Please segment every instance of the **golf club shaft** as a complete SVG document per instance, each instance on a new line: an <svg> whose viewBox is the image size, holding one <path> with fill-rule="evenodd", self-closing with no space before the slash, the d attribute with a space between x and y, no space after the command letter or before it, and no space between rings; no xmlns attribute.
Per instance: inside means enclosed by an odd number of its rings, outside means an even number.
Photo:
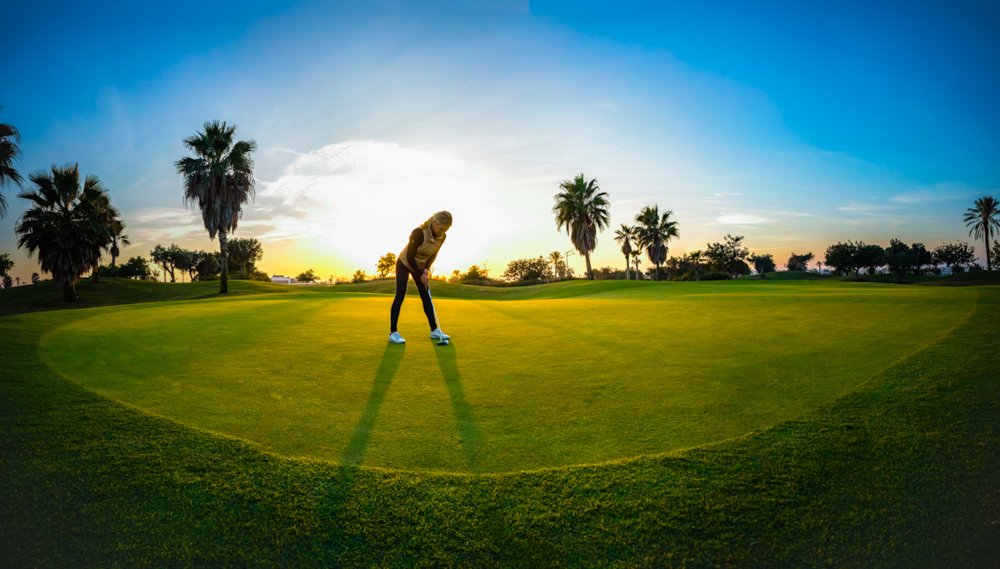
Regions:
<svg viewBox="0 0 1000 569"><path fill-rule="evenodd" d="M432 308L432 312L434 316L435 322L437 329L441 328L440 322L438 316L436 312L436 307L433 301L433 299L429 289L429 282L427 287L428 296L431 302Z"/></svg>

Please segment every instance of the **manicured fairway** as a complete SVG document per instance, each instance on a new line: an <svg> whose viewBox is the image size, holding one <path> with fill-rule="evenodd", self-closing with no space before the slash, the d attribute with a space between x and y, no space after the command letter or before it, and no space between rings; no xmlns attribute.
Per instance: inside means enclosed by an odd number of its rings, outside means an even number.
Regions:
<svg viewBox="0 0 1000 569"><path fill-rule="evenodd" d="M410 342L401 346L386 343L389 297L382 295L307 291L299 293L100 309L48 334L41 344L44 360L59 373L97 392L182 423L250 440L279 455L409 470L490 473L594 463L702 445L775 425L833 401L959 325L974 310L976 290L838 283L690 283L686 284L574 283L529 289L491 289L480 298L447 298L448 294L471 296L467 287L441 287L436 304L453 345L438 348L429 338L417 298L405 303L400 329Z"/></svg>
<svg viewBox="0 0 1000 569"><path fill-rule="evenodd" d="M445 326L455 332L454 363L412 331L421 329L416 302L409 302L405 330L412 339L397 364L382 359L384 330L367 347L351 319L383 319L390 283L302 290L236 280L227 299L213 300L215 283L174 285L116 280L97 286L81 284L81 303L87 310L58 310L58 291L45 284L0 291L0 567L1000 567L1000 286L951 289L828 282L632 283L594 282L500 290L439 286ZM590 452L555 431L555 422L585 438L584 419L598 416L610 424L600 436L616 444L623 439L614 431L643 420L653 430L657 421L630 410L619 416L603 407L616 401L640 410L667 403L674 389L657 392L652 377L693 386L672 361L692 359L681 368L708 378L707 368L757 390L737 389L723 381L689 400L735 429L768 413L762 401L799 402L776 387L811 396L814 408L771 427L697 447L596 464L494 474L414 472L376 464L381 436L430 449L439 439L408 439L392 429L389 410L418 399L424 407L408 411L454 436L476 433L473 445L438 453L453 469L484 467L489 448L514 447L496 434L503 423L541 436L522 445L543 449L551 464L558 448ZM195 390L196 396L172 397L182 411L235 409L241 416L305 407L311 396L329 406L354 398L352 413L332 460L290 458L264 450L268 442L257 443L190 426L191 420L166 419L94 392L56 371L80 373L68 363L55 364L62 349L74 355L75 367L96 367L91 358L116 358L114 365L146 370L148 384L167 383L166 372L215 380ZM261 343L265 337L305 354L300 344L353 345L343 357L372 358L362 389L302 388L282 404L253 368L302 372L323 363L319 354L291 361ZM522 354L525 375L534 379L506 387L510 400L531 393L547 405L545 415L519 419L486 405L489 386L474 378L472 361L504 364L501 349ZM639 350L660 364L638 362L641 373L607 356L606 345L635 347L655 336L661 350ZM735 392L747 419L733 419L698 400ZM577 374L550 382L572 385L561 393L538 387L559 370L597 369L602 375ZM462 315L522 323L514 331L462 324ZM699 333L724 353L696 351L688 334ZM417 384L425 375L409 375L410 362L422 361L438 380ZM120 344L83 351L88 334ZM823 383L803 380L821 372L842 396L821 390ZM258 338L242 352L222 340ZM138 381L107 366L123 386ZM775 388L757 378L785 374ZM525 338L546 333L557 347ZM579 350L551 359L572 340ZM564 307L587 307L568 321ZM600 393L599 405L580 393ZM254 432L282 432L261 424ZM587 382L611 384L600 392Z"/></svg>

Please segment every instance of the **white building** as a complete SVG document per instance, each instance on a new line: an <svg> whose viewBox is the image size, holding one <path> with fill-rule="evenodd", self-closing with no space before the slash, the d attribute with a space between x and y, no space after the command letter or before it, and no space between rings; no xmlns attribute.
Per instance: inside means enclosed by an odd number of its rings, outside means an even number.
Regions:
<svg viewBox="0 0 1000 569"><path fill-rule="evenodd" d="M270 279L272 283L283 284L298 284L297 278L293 277L288 277L281 275L273 275Z"/></svg>

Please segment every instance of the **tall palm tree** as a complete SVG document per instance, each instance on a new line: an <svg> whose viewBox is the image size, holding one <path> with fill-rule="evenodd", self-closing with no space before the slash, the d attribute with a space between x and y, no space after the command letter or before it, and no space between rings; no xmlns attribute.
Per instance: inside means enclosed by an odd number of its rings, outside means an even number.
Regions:
<svg viewBox="0 0 1000 569"><path fill-rule="evenodd" d="M638 224L637 231L637 239L640 248L645 248L649 259L656 267L656 280L658 280L660 264L665 260L668 248L667 244L673 237L679 237L678 222L669 220L674 212L668 211L661 215L658 210L658 205L646 206L636 215L635 220Z"/></svg>
<svg viewBox="0 0 1000 569"><path fill-rule="evenodd" d="M635 227L624 224L621 224L619 229L615 231L615 240L621 245L621 249L626 261L626 280L629 280L630 257L632 250L632 245L631 241L635 238Z"/></svg>
<svg viewBox="0 0 1000 569"><path fill-rule="evenodd" d="M228 293L228 274L227 235L237 228L238 221L242 214L242 206L254 197L254 185L252 153L258 147L254 140L234 142L235 126L228 127L225 122L214 121L205 123L204 130L184 140L184 145L194 153L197 157L185 157L175 163L178 172L183 175L185 189L184 200L186 204L197 203L201 210L204 224L212 240L219 234L221 259L220 294Z"/></svg>
<svg viewBox="0 0 1000 569"><path fill-rule="evenodd" d="M559 270L559 264L563 261L563 257L561 253L557 251L554 251L550 253L548 258L551 263L553 267L553 274L558 278L560 277Z"/></svg>
<svg viewBox="0 0 1000 569"><path fill-rule="evenodd" d="M7 124L0 124L0 190L9 183L15 184L22 188L23 178L12 166L13 162L22 154L18 145L20 138L19 132L14 126ZM6 214L7 204L2 194L0 194L0 219Z"/></svg>
<svg viewBox="0 0 1000 569"><path fill-rule="evenodd" d="M705 261L704 254L701 250L696 250L698 251L693 251L688 254L690 261L694 264L696 275L696 281L700 281L700 264Z"/></svg>
<svg viewBox="0 0 1000 569"><path fill-rule="evenodd" d="M93 221L105 229L104 230L99 247L110 252L114 242L112 232L116 225L121 223L118 210L111 204L110 197L104 193L95 200L95 209L93 213ZM100 254L95 260L92 269L92 284L100 284L99 273L99 268Z"/></svg>
<svg viewBox="0 0 1000 569"><path fill-rule="evenodd" d="M586 181L582 173L572 181L566 180L559 185L562 191L555 196L556 203L551 210L556 216L557 229L561 231L564 226L576 250L585 256L588 279L594 280L589 254L596 248L598 231L606 228L610 221L608 194L600 190L596 179Z"/></svg>
<svg viewBox="0 0 1000 569"><path fill-rule="evenodd" d="M116 277L116 258L120 255L119 242L124 246L131 245L129 236L122 233L127 226L119 219L115 219L113 223L109 226L109 230L111 238L111 245L108 251L111 256L111 276Z"/></svg>
<svg viewBox="0 0 1000 569"><path fill-rule="evenodd" d="M640 276L640 271L639 267L641 262L642 249L636 248L630 254L634 262L635 266L635 272L636 280L638 280Z"/></svg>
<svg viewBox="0 0 1000 569"><path fill-rule="evenodd" d="M27 248L29 257L37 253L42 270L51 273L55 282L63 287L63 298L70 303L75 300L75 286L82 274L92 267L99 258L102 245L108 237L108 229L98 222L100 209L107 194L96 176L87 176L81 188L77 164L61 167L52 166L50 175L44 171L34 172L28 177L36 187L34 191L22 191L17 197L31 201L34 205L22 215L15 230L19 237L18 246Z"/></svg>
<svg viewBox="0 0 1000 569"><path fill-rule="evenodd" d="M968 208L964 218L967 228L971 226L970 235L977 239L985 239L985 244L987 264L987 269L992 271L989 240L1000 228L1000 222L997 218L1000 213L1000 202L989 195L976 200L973 208Z"/></svg>

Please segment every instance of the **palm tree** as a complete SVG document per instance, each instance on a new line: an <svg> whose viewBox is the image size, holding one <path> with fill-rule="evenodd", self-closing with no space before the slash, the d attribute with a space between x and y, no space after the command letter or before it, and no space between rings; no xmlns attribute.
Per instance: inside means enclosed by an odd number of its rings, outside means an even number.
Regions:
<svg viewBox="0 0 1000 569"><path fill-rule="evenodd" d="M572 181L566 180L559 185L563 191L555 196L556 203L552 209L556 216L557 229L561 231L564 225L576 250L585 256L588 279L594 280L589 254L596 248L598 231L606 228L610 221L608 194L600 190L596 178L586 182L582 173Z"/></svg>
<svg viewBox="0 0 1000 569"><path fill-rule="evenodd" d="M983 238L985 242L987 269L992 271L989 240L996 232L995 230L1000 231L1000 222L997 218L1000 213L1000 202L989 195L975 200L975 207L968 209L964 219L968 228L971 226L970 235L977 239Z"/></svg>
<svg viewBox="0 0 1000 569"><path fill-rule="evenodd" d="M20 141L20 135L18 130L10 124L0 124L0 189L9 183L15 184L21 187L23 183L23 179L19 173L12 167L13 162L17 159L21 152L18 145ZM0 218L6 214L7 204L1 193L0 196Z"/></svg>
<svg viewBox="0 0 1000 569"><path fill-rule="evenodd" d="M642 250L637 248L630 253L635 265L635 270L636 280L638 280L640 275L640 271L639 267L641 263Z"/></svg>
<svg viewBox="0 0 1000 569"><path fill-rule="evenodd" d="M122 234L126 226L120 219L115 219L109 227L111 239L111 245L108 251L111 255L111 276L116 277L116 259L120 254L120 250L118 246L119 242L124 246L131 245L130 239L128 235Z"/></svg>
<svg viewBox="0 0 1000 569"><path fill-rule="evenodd" d="M704 253L700 250L689 252L688 256L690 260L694 265L696 274L696 281L700 281L700 265L704 260Z"/></svg>
<svg viewBox="0 0 1000 569"><path fill-rule="evenodd" d="M657 205L650 207L646 205L634 219L638 223L637 232L637 240L640 248L645 248L649 259L656 267L656 281L659 276L659 266L665 260L668 248L667 244L673 237L679 237L678 222L669 220L674 212L668 211L660 215Z"/></svg>
<svg viewBox="0 0 1000 569"><path fill-rule="evenodd" d="M559 268L560 264L563 260L563 257L561 253L557 251L553 251L548 258L552 264L553 268L553 274L558 278L560 278Z"/></svg>
<svg viewBox="0 0 1000 569"><path fill-rule="evenodd" d="M91 268L100 257L100 248L108 237L108 229L96 221L106 193L96 175L87 176L81 188L77 164L61 167L52 166L51 175L43 171L33 173L28 177L37 188L33 191L22 191L17 197L31 201L34 205L22 215L15 230L19 237L18 246L27 248L29 257L37 253L42 270L51 273L56 284L62 286L64 299L68 302L75 301L75 286L81 275Z"/></svg>
<svg viewBox="0 0 1000 569"><path fill-rule="evenodd" d="M204 224L212 240L219 234L221 259L220 294L228 293L228 281L227 234L235 230L242 213L242 206L254 197L253 162L250 154L257 149L254 140L234 142L235 126L228 127L225 122L214 121L205 123L204 130L184 140L185 146L195 153L197 157L185 157L175 163L178 172L183 175L185 189L184 200L186 204L197 203L202 213Z"/></svg>
<svg viewBox="0 0 1000 569"><path fill-rule="evenodd" d="M631 242L635 235L635 228L622 223L620 227L615 233L615 240L621 245L621 249L626 261L626 280L629 280L629 267L630 263L629 259L632 251L632 246Z"/></svg>
<svg viewBox="0 0 1000 569"><path fill-rule="evenodd" d="M101 226L105 229L100 245L100 248L110 252L114 242L112 235L113 228L117 225L124 227L119 218L119 211L111 204L110 197L105 193L95 200L95 210L93 213L93 221ZM92 269L92 284L99 284L99 268L100 254L95 260Z"/></svg>

